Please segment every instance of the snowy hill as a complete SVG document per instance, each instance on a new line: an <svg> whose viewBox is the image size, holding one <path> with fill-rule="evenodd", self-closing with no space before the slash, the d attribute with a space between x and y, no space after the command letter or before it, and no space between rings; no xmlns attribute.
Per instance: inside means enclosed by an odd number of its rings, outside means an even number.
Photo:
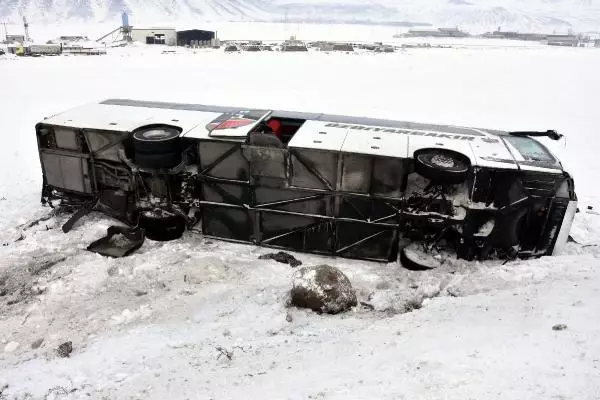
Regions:
<svg viewBox="0 0 600 400"><path fill-rule="evenodd" d="M527 1L473 0L377 0L369 1L347 0L107 0L3 0L0 4L0 18L15 22L23 14L35 23L48 23L68 20L104 22L118 20L121 11L127 11L135 22L145 24L155 21L201 20L206 21L267 21L355 23L378 23L408 26L412 23L422 23L446 27L455 26L474 31L488 31L500 26L504 29L524 31L565 31L571 28L578 31L593 30L600 27L600 0L531 0Z"/></svg>

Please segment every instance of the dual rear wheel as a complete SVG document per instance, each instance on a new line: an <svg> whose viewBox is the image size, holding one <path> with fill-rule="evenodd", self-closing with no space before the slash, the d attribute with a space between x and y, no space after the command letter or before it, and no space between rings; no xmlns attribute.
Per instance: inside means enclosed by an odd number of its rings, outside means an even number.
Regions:
<svg viewBox="0 0 600 400"><path fill-rule="evenodd" d="M176 128L165 126L156 126L154 127L146 127L138 130L133 133L133 142L134 160L135 164L143 168L154 169L166 169L173 168L182 162L182 152L180 144L180 131Z"/></svg>
<svg viewBox="0 0 600 400"><path fill-rule="evenodd" d="M180 143L180 129L168 126L150 126L134 131L132 138L133 144L134 163L140 167L158 171L175 167L182 162L182 151ZM159 209L154 211L144 211L140 214L139 225L144 228L146 237L156 241L168 241L180 238L184 233L186 226L186 220L183 216Z"/></svg>

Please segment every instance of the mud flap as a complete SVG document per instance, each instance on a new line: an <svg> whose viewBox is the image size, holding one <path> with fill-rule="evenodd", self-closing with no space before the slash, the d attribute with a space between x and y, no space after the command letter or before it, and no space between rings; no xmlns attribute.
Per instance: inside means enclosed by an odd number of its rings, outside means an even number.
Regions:
<svg viewBox="0 0 600 400"><path fill-rule="evenodd" d="M88 246L86 250L106 256L116 258L124 257L132 253L141 247L145 239L145 231L141 228L132 228L117 226L112 226L107 229L107 235L99 240L95 241Z"/></svg>
<svg viewBox="0 0 600 400"><path fill-rule="evenodd" d="M71 217L62 227L63 233L68 233L73 227L77 221L91 212L95 206L98 201L90 201L85 203L78 211L74 213Z"/></svg>

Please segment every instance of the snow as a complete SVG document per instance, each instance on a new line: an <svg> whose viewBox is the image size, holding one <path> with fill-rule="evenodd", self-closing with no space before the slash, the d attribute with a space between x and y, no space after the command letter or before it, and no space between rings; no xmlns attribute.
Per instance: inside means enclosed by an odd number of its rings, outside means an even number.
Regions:
<svg viewBox="0 0 600 400"><path fill-rule="evenodd" d="M260 53L225 54L222 50L179 50L174 54L162 54L161 46L109 49L109 55L0 59L4 79L0 107L0 240L0 283L11 291L0 298L0 398L161 398L412 399L596 399L600 397L600 302L600 228L596 126L600 126L595 94L600 92L600 52L593 49L487 46L471 46L466 45L450 49L413 49L390 54ZM286 264L257 259L267 249L206 239L188 231L181 240L165 243L147 241L132 257L111 260L83 250L89 243L104 235L112 220L92 213L66 235L59 230L67 217L55 216L29 227L31 221L49 214L39 203L41 176L33 126L45 117L84 104L114 97L308 111L504 129L555 129L566 136L566 141L549 143L574 173L580 204L572 234L579 244L570 242L561 256L506 263L450 260L434 271L410 272L397 265L294 254L305 265L331 264L347 275L357 292L359 306L344 315L331 316L285 307L295 270ZM74 344L69 358L57 357L56 348L68 340ZM566 324L565 330L552 330L556 324Z"/></svg>

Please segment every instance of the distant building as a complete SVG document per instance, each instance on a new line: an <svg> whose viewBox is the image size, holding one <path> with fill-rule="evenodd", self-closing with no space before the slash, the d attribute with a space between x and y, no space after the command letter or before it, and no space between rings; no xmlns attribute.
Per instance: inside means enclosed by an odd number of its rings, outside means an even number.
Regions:
<svg viewBox="0 0 600 400"><path fill-rule="evenodd" d="M580 40L579 36L573 35L548 35L546 40L548 45L555 46L575 47L579 46Z"/></svg>
<svg viewBox="0 0 600 400"><path fill-rule="evenodd" d="M131 36L133 41L148 44L155 44L173 46L177 45L177 33L175 29L171 28L132 28L131 31Z"/></svg>
<svg viewBox="0 0 600 400"><path fill-rule="evenodd" d="M390 53L395 52L395 50L393 46L387 45L380 45L374 49L375 52L380 53Z"/></svg>
<svg viewBox="0 0 600 400"><path fill-rule="evenodd" d="M448 37L466 37L470 36L469 33L465 32L462 31L457 28L440 28L439 30L440 32Z"/></svg>
<svg viewBox="0 0 600 400"><path fill-rule="evenodd" d="M195 29L191 30L177 31L176 34L176 38L177 46L188 47L208 47L213 45L215 40L216 36L215 32L203 30Z"/></svg>
<svg viewBox="0 0 600 400"><path fill-rule="evenodd" d="M469 37L470 35L466 32L461 31L457 28L441 28L434 30L410 30L405 36L412 37L435 37L456 38Z"/></svg>
<svg viewBox="0 0 600 400"><path fill-rule="evenodd" d="M409 32L404 36L413 37L442 37L442 33L438 30L409 30Z"/></svg>
<svg viewBox="0 0 600 400"><path fill-rule="evenodd" d="M319 51L333 51L334 47L334 43L322 42L314 46L315 47L317 47Z"/></svg>
<svg viewBox="0 0 600 400"><path fill-rule="evenodd" d="M70 42L85 41L89 41L89 38L86 36L61 36L57 39L60 41L64 43L65 42Z"/></svg>
<svg viewBox="0 0 600 400"><path fill-rule="evenodd" d="M506 31L502 31L498 30L491 33L487 33L483 35L484 37L489 38L493 38L512 39L518 39L519 34L518 32Z"/></svg>
<svg viewBox="0 0 600 400"><path fill-rule="evenodd" d="M349 43L340 43L320 42L316 47L321 51L335 51L348 52L352 52L354 51L354 47Z"/></svg>
<svg viewBox="0 0 600 400"><path fill-rule="evenodd" d="M516 36L518 40L531 41L542 41L547 39L547 35L546 34L532 33L520 33Z"/></svg>
<svg viewBox="0 0 600 400"><path fill-rule="evenodd" d="M515 40L530 41L541 41L546 40L548 35L539 33L523 33L507 31L502 31L498 30L491 33L487 33L481 36L486 38L509 39Z"/></svg>
<svg viewBox="0 0 600 400"><path fill-rule="evenodd" d="M308 50L307 45L303 42L299 40L297 40L295 36L293 36L288 40L284 41L281 46L280 51L285 52L307 52Z"/></svg>
<svg viewBox="0 0 600 400"><path fill-rule="evenodd" d="M600 48L600 39L595 39L594 41L594 45L596 48Z"/></svg>
<svg viewBox="0 0 600 400"><path fill-rule="evenodd" d="M48 41L47 44L57 44L68 45L74 43L90 42L89 38L85 36L60 36L56 38Z"/></svg>
<svg viewBox="0 0 600 400"><path fill-rule="evenodd" d="M333 46L333 51L352 52L354 51L354 48L352 44L348 43L335 43Z"/></svg>
<svg viewBox="0 0 600 400"><path fill-rule="evenodd" d="M25 43L25 36L23 35L6 35L6 39L5 43L9 44L14 43Z"/></svg>
<svg viewBox="0 0 600 400"><path fill-rule="evenodd" d="M63 53L73 55L104 55L108 53L105 47L99 47L96 43L90 42L85 42L76 42L63 45Z"/></svg>
<svg viewBox="0 0 600 400"><path fill-rule="evenodd" d="M246 43L241 45L242 50L244 51L253 52L257 52L262 51L261 44L258 44L250 42L251 43Z"/></svg>

